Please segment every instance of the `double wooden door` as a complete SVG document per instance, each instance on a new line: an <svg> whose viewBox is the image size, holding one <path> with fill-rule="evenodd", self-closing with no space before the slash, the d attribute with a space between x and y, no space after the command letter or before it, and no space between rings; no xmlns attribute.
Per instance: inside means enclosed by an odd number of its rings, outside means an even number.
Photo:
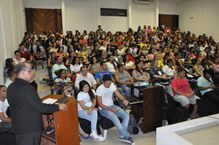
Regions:
<svg viewBox="0 0 219 145"><path fill-rule="evenodd" d="M61 9L39 9L29 8L25 8L26 20L26 27L28 32L34 32L37 34L39 34L44 31L46 32L50 31L54 32L58 32L62 31L62 18Z"/></svg>

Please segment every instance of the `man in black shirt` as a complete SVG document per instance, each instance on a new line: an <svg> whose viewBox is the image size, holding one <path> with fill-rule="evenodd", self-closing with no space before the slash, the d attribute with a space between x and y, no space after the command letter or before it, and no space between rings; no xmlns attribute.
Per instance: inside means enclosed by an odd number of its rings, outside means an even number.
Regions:
<svg viewBox="0 0 219 145"><path fill-rule="evenodd" d="M16 67L16 68L15 72L17 77L16 79L8 88L7 94L10 107L12 122L12 126L13 130L15 133L17 145L39 145L40 143L41 132L43 127L42 117L42 113L53 113L60 110L66 110L67 106L64 104L43 104L39 97L37 92L35 88L29 83L33 78L34 72L31 68L31 65L28 63L19 63Z"/></svg>

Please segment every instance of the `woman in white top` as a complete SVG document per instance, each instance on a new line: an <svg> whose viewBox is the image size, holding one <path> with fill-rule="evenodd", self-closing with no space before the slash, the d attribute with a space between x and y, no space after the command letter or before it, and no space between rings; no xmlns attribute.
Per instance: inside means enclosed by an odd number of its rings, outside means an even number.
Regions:
<svg viewBox="0 0 219 145"><path fill-rule="evenodd" d="M55 78L54 82L57 83L57 87L54 88L54 91L57 91L54 93L59 94L63 94L63 93L68 96L70 97L74 94L73 89L73 84L70 78L68 77L67 76L67 71L64 69L60 69L58 72L57 76L59 77Z"/></svg>
<svg viewBox="0 0 219 145"><path fill-rule="evenodd" d="M26 62L26 59L21 57L21 52L18 50L17 50L14 52L15 58L13 58L14 64L16 65L21 62Z"/></svg>
<svg viewBox="0 0 219 145"><path fill-rule="evenodd" d="M104 141L104 138L98 135L96 130L97 120L97 108L95 108L96 104L96 99L95 95L96 95L94 90L91 90L91 88L88 82L84 80L82 80L79 84L79 92L77 96L78 106L78 115L79 117L90 121L91 123L91 132L90 136L94 138L94 140L100 141Z"/></svg>
<svg viewBox="0 0 219 145"><path fill-rule="evenodd" d="M80 62L79 58L77 57L76 56L73 60L71 66L70 64L70 68L71 72L76 74L80 72L81 65L82 66L83 66Z"/></svg>
<svg viewBox="0 0 219 145"><path fill-rule="evenodd" d="M110 72L114 74L116 72L117 68L117 64L115 60L114 61L114 57L111 53L110 55L108 55L107 67Z"/></svg>

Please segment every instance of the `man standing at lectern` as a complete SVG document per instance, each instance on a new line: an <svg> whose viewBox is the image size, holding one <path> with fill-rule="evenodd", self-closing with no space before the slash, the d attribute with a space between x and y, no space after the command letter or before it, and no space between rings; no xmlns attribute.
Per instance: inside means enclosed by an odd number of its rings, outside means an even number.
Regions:
<svg viewBox="0 0 219 145"><path fill-rule="evenodd" d="M19 63L16 67L15 73L17 78L16 79L8 88L7 94L10 107L12 122L12 127L15 134L17 145L39 145L40 143L41 133L43 126L42 117L42 113L53 113L60 110L66 110L67 106L64 104L43 104L39 97L39 96L36 89L32 86L31 86L29 82L31 82L33 78L34 72L34 71L29 63Z"/></svg>

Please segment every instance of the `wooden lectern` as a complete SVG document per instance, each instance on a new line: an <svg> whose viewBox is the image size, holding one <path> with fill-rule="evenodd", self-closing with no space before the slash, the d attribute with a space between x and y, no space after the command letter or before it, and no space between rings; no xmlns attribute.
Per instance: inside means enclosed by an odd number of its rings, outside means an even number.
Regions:
<svg viewBox="0 0 219 145"><path fill-rule="evenodd" d="M155 131L157 127L163 126L162 125L162 103L165 96L164 95L164 91L163 87L159 86L149 86L144 90L143 107L143 133L152 132L150 131Z"/></svg>
<svg viewBox="0 0 219 145"><path fill-rule="evenodd" d="M69 98L68 102L66 102L66 104L68 107L66 111L60 111L53 114L54 116L55 132L52 133L48 135L44 133L42 134L41 145L79 145L80 143L79 135L78 118L77 105L77 101L73 98ZM58 99L64 97L61 95L49 95L42 98L42 100L44 100L48 98Z"/></svg>
<svg viewBox="0 0 219 145"><path fill-rule="evenodd" d="M143 118L143 124L142 129L143 133L146 133L157 130L156 129L156 128L162 126L162 103L165 96L164 95L164 91L163 87L159 86L149 86L143 90L143 103L141 104L136 104L131 106L131 110L133 114L135 117L136 121L139 121L142 116Z"/></svg>

